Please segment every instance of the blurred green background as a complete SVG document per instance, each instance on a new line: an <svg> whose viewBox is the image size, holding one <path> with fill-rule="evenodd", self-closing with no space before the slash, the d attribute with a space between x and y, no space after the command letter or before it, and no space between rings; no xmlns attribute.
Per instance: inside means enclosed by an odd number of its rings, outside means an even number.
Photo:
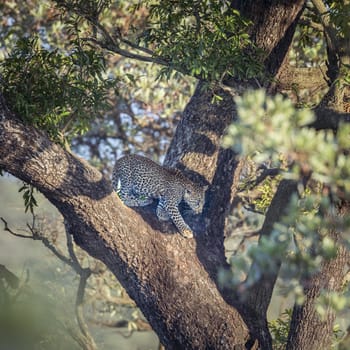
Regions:
<svg viewBox="0 0 350 350"><path fill-rule="evenodd" d="M12 288L2 273L0 277L0 350L49 349L80 349L85 347L79 341L79 334L74 312L75 299L79 280L75 272L56 257L44 246L40 240L36 240L16 237L4 230L5 224L0 221L0 265L4 265L7 271L18 278L18 288ZM86 304L84 308L85 320L98 349L115 349L136 350L157 349L159 345L158 337L151 331L137 331L137 326L132 321L143 318L139 315L135 316L135 307L108 307L102 302L97 302L92 299L93 291L98 292L96 280L89 280L86 295ZM6 175L0 178L0 215L7 223L9 228L13 231L20 234L30 234L27 223L32 224L32 215L24 212L22 194L17 191L23 184L12 177ZM50 230L56 230L53 226L57 222L57 235L55 244L63 249L65 244L65 237L62 233L62 220L56 209L42 196L35 194L39 206L35 210L35 214L45 218L45 222L51 223ZM95 316L100 314L104 317L97 318L111 325L107 327L91 321ZM113 324L125 319L130 321L123 326L113 327Z"/></svg>

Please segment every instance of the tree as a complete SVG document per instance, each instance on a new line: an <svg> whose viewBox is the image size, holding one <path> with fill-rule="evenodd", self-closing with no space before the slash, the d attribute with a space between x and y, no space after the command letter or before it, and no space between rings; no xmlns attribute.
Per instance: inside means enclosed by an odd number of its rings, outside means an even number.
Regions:
<svg viewBox="0 0 350 350"><path fill-rule="evenodd" d="M348 128L341 123L348 120L349 69L349 25L343 13L350 8L347 2L265 1L145 2L133 10L146 12L145 20L139 22L136 30L126 33L104 19L116 5L101 1L59 1L55 2L69 25L71 44L67 52L74 53L63 58L57 52L40 55L42 50L26 44L18 47L12 61L4 61L2 73L3 85L1 98L0 167L41 191L63 215L67 231L74 237L75 242L92 256L103 261L119 280L142 311L167 348L213 348L217 349L272 348L272 339L268 326L266 314L286 250L285 244L278 237L271 256L266 254L267 242L275 239L277 225L295 226L293 212L300 204L298 197L307 188L313 201L320 193L329 200L325 207L317 206L328 220L329 255L316 251L323 235L315 236L315 245L308 250L308 257L321 257L321 267L316 271L299 275L305 301L294 306L286 349L303 349L326 348L330 346L334 312L328 311L320 318L314 303L324 290L329 293L342 291L349 264L348 246L339 229L347 231L349 184L341 179L349 173L348 152ZM64 148L67 138L60 131L65 131L67 112L72 118L68 126L71 133L84 129L89 122L84 116L100 107L110 82L101 76L101 63L108 53L162 65L161 75L169 75L175 71L195 77L199 82L183 113L166 155L164 164L178 168L196 182L210 185L207 195L207 204L200 218L186 217L196 233L195 240L184 240L176 231L171 225L163 226L154 218L154 207L136 210L125 207L112 190L110 181L96 169ZM293 90L300 104L300 90L327 88L318 104L308 95L307 103L314 103L317 119L306 127L302 125L308 118L283 110L280 115L289 115L297 121L282 120L279 125L287 125L285 133L312 129L314 139L320 141L317 135L337 145L333 153L341 173L338 177L316 177L312 174L322 174L308 152L297 151L279 163L263 147L262 158L243 159L229 136L225 149L222 143L226 132L244 140L242 135L255 128L239 128L245 103L234 97L263 86L271 94ZM255 179L255 185L271 176L281 175L270 189L274 196L265 206L264 222L259 232L258 250L271 266L263 270L258 253L251 255L253 260L243 283L228 283L224 276L234 277L240 273L233 264L233 272L225 257L224 240L230 229L228 217L239 204L240 180L253 161L258 162L252 173L262 171ZM35 70L42 85L46 78L52 88L51 101L55 101L56 86L62 84L63 90L71 88L71 94L36 115L39 104L18 97L26 96L15 78L19 66L14 59L27 59L28 53L49 64L51 74L44 76L41 69ZM298 37L325 44L326 82L319 81L320 67L297 67L289 64L293 58L293 37L297 30ZM264 96L258 107L274 115L270 100ZM43 100L43 89L34 92L39 101ZM322 134L324 129L333 130L338 136L328 133ZM300 209L305 212L313 211L306 205ZM237 129L227 129L232 124L238 125ZM85 103L75 104L74 97ZM331 216L331 208L338 212ZM257 119L256 126L264 124Z"/></svg>

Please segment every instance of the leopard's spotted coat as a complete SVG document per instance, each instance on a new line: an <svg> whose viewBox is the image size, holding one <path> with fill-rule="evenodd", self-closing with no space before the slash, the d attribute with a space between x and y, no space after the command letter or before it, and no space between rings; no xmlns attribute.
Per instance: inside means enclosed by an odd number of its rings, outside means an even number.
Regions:
<svg viewBox="0 0 350 350"><path fill-rule="evenodd" d="M201 187L188 179L178 170L164 167L159 165L148 158L136 155L127 155L117 160L114 167L112 181L113 187L117 192L124 203L128 206L144 206L152 203L155 198L159 200L156 212L159 220L172 220L182 235L187 238L193 237L193 233L191 229L185 222L179 211L178 206L183 198L186 202L195 213L201 213L204 204L206 187Z"/></svg>

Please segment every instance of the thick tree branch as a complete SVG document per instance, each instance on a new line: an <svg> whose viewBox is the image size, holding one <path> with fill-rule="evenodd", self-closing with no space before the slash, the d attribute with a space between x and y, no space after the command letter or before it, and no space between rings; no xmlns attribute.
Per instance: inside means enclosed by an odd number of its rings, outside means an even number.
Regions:
<svg viewBox="0 0 350 350"><path fill-rule="evenodd" d="M311 277L306 281L300 281L304 285L305 301L302 305L294 306L287 347L288 350L300 349L329 348L331 344L332 329L335 316L333 310L328 310L327 314L322 319L316 312L314 305L318 297L322 291L333 292L341 292L343 279L346 274L344 270L344 266L349 263L349 252L345 245L344 247L340 238L341 233L331 229L328 234L336 243L338 247L336 258L324 261L321 267L320 272ZM327 41L329 47L328 58L330 63L328 72L331 82L330 88L321 101L319 105L315 108L316 121L309 126L319 129L332 129L337 132L340 122L350 122L350 116L348 106L346 102L349 94L346 84L335 83L336 79L341 83L347 71L340 69L342 64L350 62L350 41L348 38L340 51L339 43L329 18L329 14L322 1L318 0L312 0L315 6L322 17L324 26L326 27ZM338 215L349 215L349 203L343 203ZM318 335L322 333L322 338Z"/></svg>
<svg viewBox="0 0 350 350"><path fill-rule="evenodd" d="M124 206L112 191L110 183L96 170L59 146L50 142L45 135L13 118L3 107L0 111L0 167L39 189L60 211L65 218L66 226L78 244L92 256L103 261L116 276L128 293L133 298L165 345L184 349L201 348L211 348L232 349L233 344L242 349L248 338L248 331L238 312L224 301L215 284L196 256L196 240L185 240L178 234L166 235L157 230L158 222L150 217L147 223L133 210ZM209 251L208 259L212 259Z"/></svg>

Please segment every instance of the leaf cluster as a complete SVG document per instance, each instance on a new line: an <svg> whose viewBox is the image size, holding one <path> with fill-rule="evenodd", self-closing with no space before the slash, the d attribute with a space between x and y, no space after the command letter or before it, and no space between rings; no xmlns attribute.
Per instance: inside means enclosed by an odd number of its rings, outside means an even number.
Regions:
<svg viewBox="0 0 350 350"><path fill-rule="evenodd" d="M350 166L348 152L350 145L350 126L346 124L340 126L337 134L324 130L316 130L308 126L313 117L310 111L295 108L291 101L281 96L270 97L263 91L247 92L243 97L236 97L239 120L229 127L223 142L225 147L231 147L246 157L249 157L258 164L270 164L280 169L279 176L298 185L298 192L292 197L285 215L274 226L268 236L262 236L258 247L254 246L247 249L245 260L255 261L254 272L248 276L255 281L259 278L262 272L274 271L276 261L285 262L279 276L286 282L285 289L293 292L301 301L304 293L298 281L318 272L323 261L336 257L339 242L334 240L330 232L338 232L342 244L349 248L350 219L346 216L336 215L337 206L341 201L350 199ZM249 270L249 263L243 263L235 257L230 261L233 269L244 267L246 275ZM307 179L308 187L304 188ZM230 283L238 283L233 279Z"/></svg>
<svg viewBox="0 0 350 350"><path fill-rule="evenodd" d="M175 69L190 74L195 77L211 81L219 81L228 76L233 76L243 78L249 78L254 77L261 73L261 65L259 59L260 53L252 43L247 33L250 23L241 16L239 12L231 8L229 1L168 1L157 2L149 1L150 27L143 38L147 45L154 45L154 52L168 61L169 65L163 69L162 73L166 74Z"/></svg>
<svg viewBox="0 0 350 350"><path fill-rule="evenodd" d="M330 17L332 22L335 26L337 31L337 34L342 38L349 38L350 34L350 22L349 18L350 8L350 3L347 1L333 0L335 1L329 1L329 3Z"/></svg>
<svg viewBox="0 0 350 350"><path fill-rule="evenodd" d="M292 315L292 309L286 309L281 315L280 317L275 320L269 322L269 328L273 337L274 340L273 349L277 350L281 350L285 348L285 345L287 342L291 319Z"/></svg>
<svg viewBox="0 0 350 350"><path fill-rule="evenodd" d="M19 192L23 192L23 197L25 209L25 212L29 212L27 211L29 210L31 214L34 214L34 207L36 207L38 206L37 201L34 196L34 193L35 189L33 186L26 183L23 183L22 187L17 191Z"/></svg>
<svg viewBox="0 0 350 350"><path fill-rule="evenodd" d="M256 211L260 212L265 213L270 205L277 186L281 179L281 178L282 177L278 176L274 178L269 177L264 181L262 185L257 188L259 192L259 196L258 197L253 199L252 202Z"/></svg>
<svg viewBox="0 0 350 350"><path fill-rule="evenodd" d="M90 121L102 110L107 108L107 95L109 91L115 84L115 80L104 77L105 63L102 55L91 49L85 49L77 44L69 53L64 53L57 50L43 49L37 36L19 40L10 55L0 65L0 73L6 84L2 88L2 92L13 110L25 121L47 132L54 141L64 143L68 141L75 135L84 133L88 130Z"/></svg>

